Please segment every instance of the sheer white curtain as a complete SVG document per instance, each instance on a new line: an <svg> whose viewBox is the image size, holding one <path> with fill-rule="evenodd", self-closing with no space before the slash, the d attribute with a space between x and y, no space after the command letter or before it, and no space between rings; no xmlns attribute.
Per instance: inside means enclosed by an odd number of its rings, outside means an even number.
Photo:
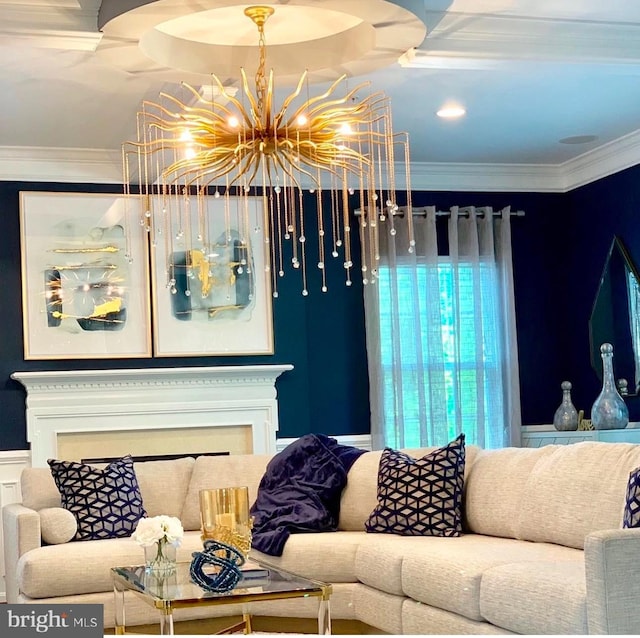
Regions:
<svg viewBox="0 0 640 638"><path fill-rule="evenodd" d="M626 272L626 280L629 303L630 325L632 340L632 347L634 355L634 374L635 372L634 383L631 392L638 392L640 385L640 290L638 282L634 274L627 269Z"/></svg>
<svg viewBox="0 0 640 638"><path fill-rule="evenodd" d="M436 209L430 206L425 215L413 215L415 245L410 245L409 218L400 217L380 223L380 260L377 282L364 288L371 408L371 430L374 448L388 446L396 448L442 445L464 431L467 442L488 448L519 444L521 423L511 248L510 210L506 208L495 216L491 208L451 208L448 223L436 223Z"/></svg>

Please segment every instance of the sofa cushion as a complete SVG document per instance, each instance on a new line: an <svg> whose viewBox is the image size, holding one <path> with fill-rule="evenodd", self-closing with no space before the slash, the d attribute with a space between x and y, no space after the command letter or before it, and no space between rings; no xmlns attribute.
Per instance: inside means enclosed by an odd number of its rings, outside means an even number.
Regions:
<svg viewBox="0 0 640 638"><path fill-rule="evenodd" d="M430 605L459 614L471 619L481 621L483 617L480 611L480 585L485 571L497 566L516 562L549 560L561 562L581 560L583 552L575 549L542 543L537 544L520 541L472 534L456 537L406 537L382 535L369 537L359 548L356 557L356 575L359 581L388 593L407 596L421 603Z"/></svg>
<svg viewBox="0 0 640 638"><path fill-rule="evenodd" d="M552 446L544 446L539 448L506 448L490 450L479 450L473 462L466 473L463 503L465 529L478 534L510 538L517 538L519 515L526 483L533 468L538 460L553 452Z"/></svg>
<svg viewBox="0 0 640 638"><path fill-rule="evenodd" d="M551 561L539 561L501 565L483 572L480 590L480 612L485 619L495 625L519 634L532 635L584 635L588 634L586 603L586 586L584 560L559 562Z"/></svg>
<svg viewBox="0 0 640 638"><path fill-rule="evenodd" d="M20 590L24 595L35 599L112 591L113 587L111 568L120 565L144 565L144 549L131 538L80 541L63 544L43 546L29 551L22 555L18 561L16 573ZM202 550L202 542L198 532L189 532L184 535L181 546L177 550L177 561L190 561L192 552Z"/></svg>
<svg viewBox="0 0 640 638"><path fill-rule="evenodd" d="M249 503L253 504L256 498L259 484L268 463L273 455L231 455L227 456L201 456L196 458L187 493L180 517L185 530L199 530L201 525L199 494L200 490L227 487L236 487L247 486L249 490Z"/></svg>
<svg viewBox="0 0 640 638"><path fill-rule="evenodd" d="M378 504L366 521L365 527L368 532L398 534L408 536L432 535L437 536L459 536L462 530L462 497L464 482L465 452L464 436L462 433L452 442L427 454L418 460L405 453L387 448L382 452L378 472Z"/></svg>
<svg viewBox="0 0 640 638"><path fill-rule="evenodd" d="M631 528L640 527L640 468L636 468L630 473L627 488L623 517L623 528Z"/></svg>
<svg viewBox="0 0 640 638"><path fill-rule="evenodd" d="M60 491L62 507L73 513L78 523L78 529L75 536L75 540L90 540L125 537L131 535L139 519L146 515L131 457L127 456L111 463L103 469L73 461L48 460L55 483Z"/></svg>
<svg viewBox="0 0 640 638"><path fill-rule="evenodd" d="M532 469L523 492L517 536L525 540L554 543L583 549L585 536L591 532L606 529L621 528L629 473L640 464L640 446L626 443L582 442L569 445L552 446L552 452L539 459ZM607 480L600 480L605 475Z"/></svg>
<svg viewBox="0 0 640 638"><path fill-rule="evenodd" d="M58 544L68 542L76 536L78 526L76 518L69 510L59 507L45 508L39 511L41 535L43 541L48 544Z"/></svg>
<svg viewBox="0 0 640 638"><path fill-rule="evenodd" d="M363 532L320 532L307 534L292 534L285 544L282 556L273 556L264 554L254 549L251 550L251 558L269 563L288 571L293 572L301 576L333 583L356 582L355 567L356 553L360 544L366 541L367 534Z"/></svg>

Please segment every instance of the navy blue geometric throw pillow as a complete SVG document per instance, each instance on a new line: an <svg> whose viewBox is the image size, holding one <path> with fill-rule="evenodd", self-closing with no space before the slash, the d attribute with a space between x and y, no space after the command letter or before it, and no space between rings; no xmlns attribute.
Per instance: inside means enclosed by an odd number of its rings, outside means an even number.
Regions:
<svg viewBox="0 0 640 638"><path fill-rule="evenodd" d="M633 528L640 527L640 467L635 469L630 473L627 487L623 519L623 528Z"/></svg>
<svg viewBox="0 0 640 638"><path fill-rule="evenodd" d="M131 456L126 456L101 469L90 465L71 461L48 460L52 475L60 493L62 507L73 513L77 520L78 528L74 540L90 540L127 537L133 533L140 518L147 516L140 491Z"/></svg>
<svg viewBox="0 0 640 638"><path fill-rule="evenodd" d="M445 446L429 453L420 459L416 459L402 452L388 448L384 449L379 463L377 492L378 504L365 523L365 531L373 533L386 533L409 536L460 536L462 532L462 499L464 483L465 451L464 434Z"/></svg>

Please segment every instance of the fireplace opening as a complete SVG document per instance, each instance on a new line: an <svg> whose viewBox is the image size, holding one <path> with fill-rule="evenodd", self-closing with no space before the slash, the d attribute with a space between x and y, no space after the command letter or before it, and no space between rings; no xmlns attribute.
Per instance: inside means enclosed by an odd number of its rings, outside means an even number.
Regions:
<svg viewBox="0 0 640 638"><path fill-rule="evenodd" d="M196 458L199 456L228 456L231 452L226 451L222 452L210 452L186 454L169 454L143 455L131 456L134 463L164 460L173 460L185 458ZM116 457L92 458L84 458L80 460L81 463L88 464L108 464L119 460L123 457Z"/></svg>

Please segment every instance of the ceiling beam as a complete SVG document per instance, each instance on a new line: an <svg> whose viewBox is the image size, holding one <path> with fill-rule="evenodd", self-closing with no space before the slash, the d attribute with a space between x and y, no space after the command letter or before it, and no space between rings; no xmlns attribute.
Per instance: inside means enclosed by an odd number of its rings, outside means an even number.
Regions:
<svg viewBox="0 0 640 638"><path fill-rule="evenodd" d="M10 2L0 0L0 10L2 17L0 24L0 44L23 45L39 48L48 48L68 50L94 51L102 38L97 26L97 8L81 8L77 1L62 0L54 6L48 6L32 2Z"/></svg>
<svg viewBox="0 0 640 638"><path fill-rule="evenodd" d="M461 13L450 12L443 16L439 14L437 23L422 43L408 59L402 59L405 65L433 68L478 68L493 62L503 64L520 61L542 61L567 63L637 64L640 59L640 25L631 23L607 22L594 22L586 20L564 20Z"/></svg>

